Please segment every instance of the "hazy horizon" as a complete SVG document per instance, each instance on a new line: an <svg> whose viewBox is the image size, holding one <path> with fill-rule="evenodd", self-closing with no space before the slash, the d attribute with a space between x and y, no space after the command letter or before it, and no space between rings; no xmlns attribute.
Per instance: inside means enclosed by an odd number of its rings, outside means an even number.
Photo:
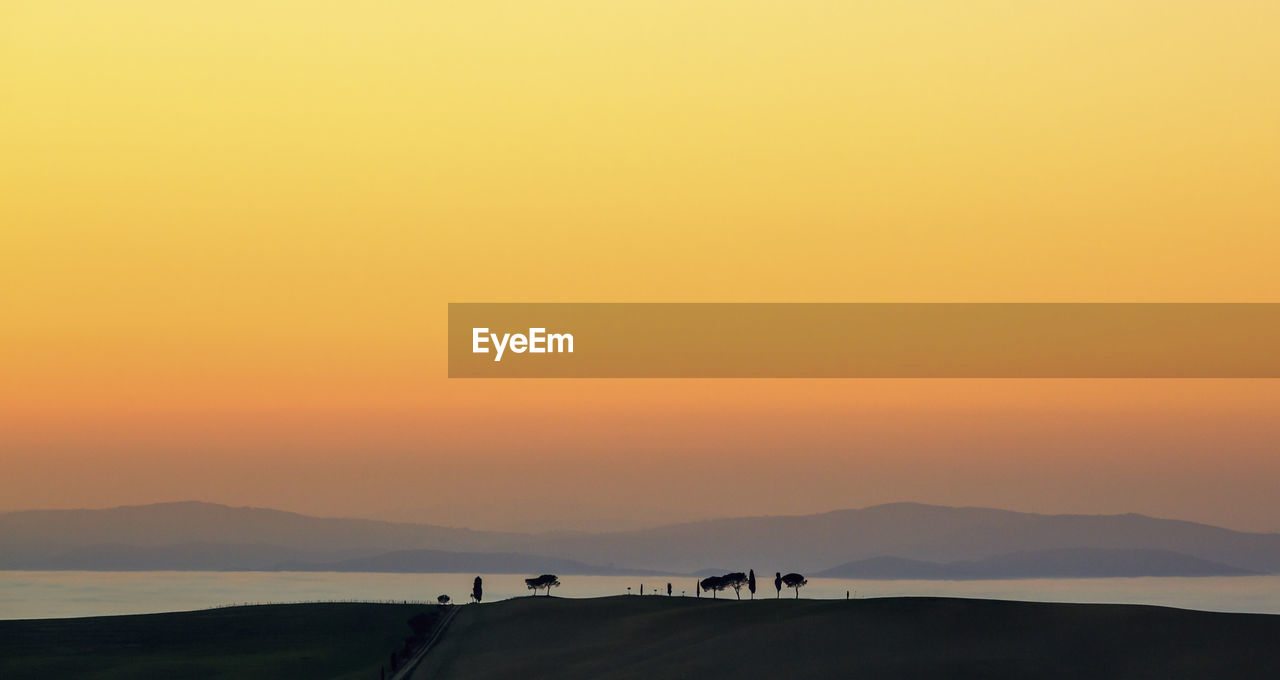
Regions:
<svg viewBox="0 0 1280 680"><path fill-rule="evenodd" d="M349 408L172 412L157 414L153 408L74 418L0 410L0 441L4 441L0 495L6 509L107 506L190 499L285 509L312 515L365 517L500 530L633 528L715 517L809 513L907 500L952 506L993 507L1043 513L1116 514L1134 512L1254 531L1280 531L1279 458L1274 452L1280 433L1280 380L1064 380L642 381L441 381L437 391L455 397L450 404L376 413Z"/></svg>
<svg viewBox="0 0 1280 680"><path fill-rule="evenodd" d="M111 506L169 500L205 499L236 506L254 505L327 516L358 516L494 529L588 529L637 527L713 517L805 513L907 500L954 506L982 506L1048 513L1143 513L1254 531L1280 531L1280 495L1274 492L1280 468L1274 445L1280 438L1280 380L802 380L462 381L433 378L424 398L449 400L393 410L295 403L277 408L163 410L158 406L47 412L29 407L0 410L0 441L4 441L0 495L6 508Z"/></svg>
<svg viewBox="0 0 1280 680"><path fill-rule="evenodd" d="M446 376L449 302L1278 302L1280 119L1280 3L977 3L683 2L393 3L369 9L295 2L124 2L21 5L5 12L0 118L0 349L0 500L6 507L101 506L195 497L323 515L379 517L491 528L646 526L703 517L810 512L906 499L1056 513L1142 513L1251 530L1280 531L1280 380L451 380Z"/></svg>
<svg viewBox="0 0 1280 680"><path fill-rule="evenodd" d="M1185 521L1237 531L1253 533L1280 533L1280 529L1274 530L1239 528L1185 517L1162 516L1130 511L1110 513L1037 511L990 505L951 505L913 500L888 501L864 506L835 507L811 512L783 513L760 512L748 514L695 517L645 524L623 525L557 526L540 523L485 526L473 526L441 523L415 516L329 515L310 513L284 507L257 504L239 505L210 500L188 498L88 507L48 507L0 508L0 514L13 512L70 511L90 511L172 504L207 504L237 509L272 510L325 519L352 519L428 525L470 530L519 533L572 532L604 533L644 529L725 519L803 517L846 511L864 510L887 505L915 505L956 509L975 509L998 510L1024 514L1055 515L1084 515L1107 516L1136 514L1158 519Z"/></svg>

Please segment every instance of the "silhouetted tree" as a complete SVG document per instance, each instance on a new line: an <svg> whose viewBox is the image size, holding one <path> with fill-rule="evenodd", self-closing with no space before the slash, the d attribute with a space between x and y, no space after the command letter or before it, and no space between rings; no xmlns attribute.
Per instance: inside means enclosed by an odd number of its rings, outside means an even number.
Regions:
<svg viewBox="0 0 1280 680"><path fill-rule="evenodd" d="M753 601L754 595L757 590L757 583L756 578L754 574L754 570L750 568L749 572L747 585Z"/></svg>
<svg viewBox="0 0 1280 680"><path fill-rule="evenodd" d="M476 576L473 583L473 587L471 597L475 602L480 602L482 599L482 579L480 576Z"/></svg>
<svg viewBox="0 0 1280 680"><path fill-rule="evenodd" d="M696 581L695 584L695 597L700 598L701 588L700 581Z"/></svg>
<svg viewBox="0 0 1280 680"><path fill-rule="evenodd" d="M442 594L437 597L438 603L442 605L449 604L451 600L450 596L446 594Z"/></svg>
<svg viewBox="0 0 1280 680"><path fill-rule="evenodd" d="M670 597L672 594L672 589L673 591L672 585L669 581L667 584L667 595Z"/></svg>
<svg viewBox="0 0 1280 680"><path fill-rule="evenodd" d="M780 597L780 593L783 584L781 572L776 572L774 582L777 593L776 598Z"/></svg>
<svg viewBox="0 0 1280 680"><path fill-rule="evenodd" d="M748 583L747 575L740 572L734 572L725 575L722 577L725 587L732 588L735 592L736 599L740 600L740 589Z"/></svg>
<svg viewBox="0 0 1280 680"><path fill-rule="evenodd" d="M702 580L700 583L702 590L712 592L714 600L716 597L716 593L724 589L729 584L720 576L711 576Z"/></svg>
<svg viewBox="0 0 1280 680"><path fill-rule="evenodd" d="M552 574L546 574L533 578L525 579L525 583L529 589L533 590L535 596L539 589L545 588L547 592L547 596L549 596L551 588L560 586L561 584L557 576Z"/></svg>
<svg viewBox="0 0 1280 680"><path fill-rule="evenodd" d="M789 587L794 588L796 593L796 599L798 599L798 594L799 588L807 585L807 579L798 573L790 573L782 577L782 583Z"/></svg>

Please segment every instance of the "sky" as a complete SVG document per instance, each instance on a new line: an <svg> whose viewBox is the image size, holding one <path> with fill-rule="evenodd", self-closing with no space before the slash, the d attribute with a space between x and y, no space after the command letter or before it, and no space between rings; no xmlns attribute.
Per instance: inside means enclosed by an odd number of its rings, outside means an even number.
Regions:
<svg viewBox="0 0 1280 680"><path fill-rule="evenodd" d="M990 302L1280 302L1280 204L1273 198L1280 171L1280 5L1270 1L992 2L589 2L76 2L11 0L0 13L0 508L93 507L183 499L488 528L619 528L720 516L813 512L902 500L1047 512L1135 512L1280 532L1280 382L1264 380L815 380L451 381L444 376L447 302Z"/></svg>

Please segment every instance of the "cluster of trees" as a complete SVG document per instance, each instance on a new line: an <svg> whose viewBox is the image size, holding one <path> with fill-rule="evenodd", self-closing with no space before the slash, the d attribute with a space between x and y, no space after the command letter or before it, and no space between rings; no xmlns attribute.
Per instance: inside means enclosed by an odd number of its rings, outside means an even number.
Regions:
<svg viewBox="0 0 1280 680"><path fill-rule="evenodd" d="M796 573L790 573L783 575L780 573L775 573L775 587L778 593L778 597L780 597L780 593L783 586L796 589L795 590L797 600L799 589L807 584L807 579L800 574Z"/></svg>
<svg viewBox="0 0 1280 680"><path fill-rule="evenodd" d="M540 589L546 589L547 596L550 596L550 588L560 586L561 584L557 576L552 574L543 574L543 575L525 580L527 588L534 591L535 596Z"/></svg>
<svg viewBox="0 0 1280 680"><path fill-rule="evenodd" d="M740 600L741 587L746 586L750 593L752 600L757 590L757 584L754 570L749 570L749 573L734 572L720 576L710 576L696 583L695 593L700 597L702 592L711 592L713 600L717 593L728 588L734 590L736 598ZM779 597L783 586L795 589L797 600L799 589L807 584L807 579L799 573L789 573L784 575L777 571L774 583Z"/></svg>
<svg viewBox="0 0 1280 680"><path fill-rule="evenodd" d="M695 583L695 593L699 598L702 592L710 592L714 600L717 593L727 589L732 589L737 599L741 600L741 589L746 586L753 600L757 590L757 581L753 569L747 573L733 572L720 576L710 576ZM800 587L807 585L807 579L802 575L794 572L784 575L777 571L774 583L778 598L783 587L794 588L797 600ZM559 578L553 574L544 574L536 577L525 579L526 586L537 596L539 590L546 590L546 595L550 596L550 589L561 585ZM478 575L474 581L470 599L479 603L483 597L482 579ZM448 595L441 595L437 600L442 604L446 604L450 601ZM669 597L672 593L672 585L667 583L666 591Z"/></svg>
<svg viewBox="0 0 1280 680"><path fill-rule="evenodd" d="M536 577L525 579L527 588L534 591L535 596L539 590L545 589L548 597L550 593L550 589L561 585L557 575L551 574L544 574ZM477 603L482 601L483 595L483 579L477 575L474 580L470 598ZM441 604L447 604L451 601L448 595L440 595L436 600Z"/></svg>
<svg viewBox="0 0 1280 680"><path fill-rule="evenodd" d="M726 589L732 589L735 593L736 598L740 600L740 592L743 586L747 587L753 600L757 588L754 571L750 570L749 574L738 572L729 573L722 576L710 576L698 582L696 586L696 591L699 596L704 591L711 592L714 600L717 593Z"/></svg>

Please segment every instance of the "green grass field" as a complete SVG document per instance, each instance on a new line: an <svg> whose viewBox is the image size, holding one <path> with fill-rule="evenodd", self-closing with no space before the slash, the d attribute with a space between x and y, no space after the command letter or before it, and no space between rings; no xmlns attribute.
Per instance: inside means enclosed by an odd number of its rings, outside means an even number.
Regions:
<svg viewBox="0 0 1280 680"><path fill-rule="evenodd" d="M173 680L250 680L258 678L277 680L332 678L344 680L377 680L381 666L389 665L389 657L412 632L406 621L419 612L435 612L439 607L420 605L334 603L248 606L192 612L147 615L16 621L0 621L0 680L17 680L25 678L107 680L149 678Z"/></svg>

